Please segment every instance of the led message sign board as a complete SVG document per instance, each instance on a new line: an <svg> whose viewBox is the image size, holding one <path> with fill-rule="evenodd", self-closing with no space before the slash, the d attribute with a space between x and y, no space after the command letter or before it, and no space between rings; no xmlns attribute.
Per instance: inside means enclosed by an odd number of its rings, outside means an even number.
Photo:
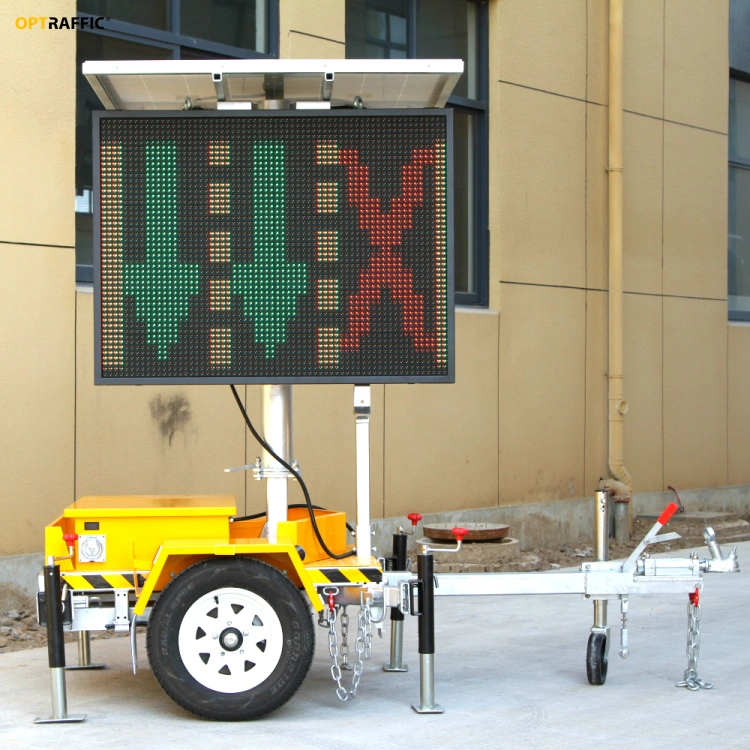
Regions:
<svg viewBox="0 0 750 750"><path fill-rule="evenodd" d="M94 126L96 247L94 276L96 287L96 383L101 384L154 383L453 382L452 242L450 212L452 119L450 110L330 111L97 113Z"/></svg>

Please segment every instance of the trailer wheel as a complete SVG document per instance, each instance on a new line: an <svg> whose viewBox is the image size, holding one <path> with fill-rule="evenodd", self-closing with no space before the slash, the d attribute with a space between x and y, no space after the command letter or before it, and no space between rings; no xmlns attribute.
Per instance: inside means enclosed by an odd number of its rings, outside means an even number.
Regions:
<svg viewBox="0 0 750 750"><path fill-rule="evenodd" d="M607 646L607 637L602 633L591 633L588 642L586 660L586 670L589 683L593 685L603 685L606 680L608 667Z"/></svg>
<svg viewBox="0 0 750 750"><path fill-rule="evenodd" d="M197 563L174 579L164 590L150 617L147 638L149 660L155 677L169 697L188 711L207 719L230 721L254 719L273 711L292 697L307 674L313 657L315 638L309 607L294 584L274 567L255 559L236 558L229 561L209 560Z"/></svg>

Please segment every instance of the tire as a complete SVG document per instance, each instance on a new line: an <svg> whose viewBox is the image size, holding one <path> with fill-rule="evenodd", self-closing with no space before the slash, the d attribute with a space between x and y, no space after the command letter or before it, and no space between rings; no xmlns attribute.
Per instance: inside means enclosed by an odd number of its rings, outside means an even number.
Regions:
<svg viewBox="0 0 750 750"><path fill-rule="evenodd" d="M204 718L225 721L238 721L259 718L280 707L296 692L309 670L314 652L315 634L309 607L294 584L274 567L252 558L235 558L229 561L208 560L197 563L178 576L165 588L150 616L147 638L148 657L155 677L168 696L187 711Z"/></svg>
<svg viewBox="0 0 750 750"><path fill-rule="evenodd" d="M607 644L607 637L602 633L591 633L588 642L586 658L586 670L589 683L593 685L603 685L606 680L608 667Z"/></svg>

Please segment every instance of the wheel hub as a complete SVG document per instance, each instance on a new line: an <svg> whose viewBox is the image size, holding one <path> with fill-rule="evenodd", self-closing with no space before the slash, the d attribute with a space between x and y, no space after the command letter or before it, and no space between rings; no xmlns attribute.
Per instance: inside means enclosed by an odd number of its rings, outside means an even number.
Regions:
<svg viewBox="0 0 750 750"><path fill-rule="evenodd" d="M227 651L235 651L240 648L243 642L243 637L240 631L233 627L229 627L224 630L219 637L219 641L223 649Z"/></svg>

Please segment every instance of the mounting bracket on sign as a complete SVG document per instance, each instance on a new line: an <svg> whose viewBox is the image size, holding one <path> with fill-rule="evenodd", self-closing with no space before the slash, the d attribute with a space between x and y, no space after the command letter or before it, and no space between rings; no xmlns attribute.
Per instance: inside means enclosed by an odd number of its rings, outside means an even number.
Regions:
<svg viewBox="0 0 750 750"><path fill-rule="evenodd" d="M370 563L372 554L370 518L370 438L371 387L367 385L361 386L355 385L353 391L353 403L355 419L356 453L356 484L357 506L356 539L356 550L358 564L366 565Z"/></svg>

